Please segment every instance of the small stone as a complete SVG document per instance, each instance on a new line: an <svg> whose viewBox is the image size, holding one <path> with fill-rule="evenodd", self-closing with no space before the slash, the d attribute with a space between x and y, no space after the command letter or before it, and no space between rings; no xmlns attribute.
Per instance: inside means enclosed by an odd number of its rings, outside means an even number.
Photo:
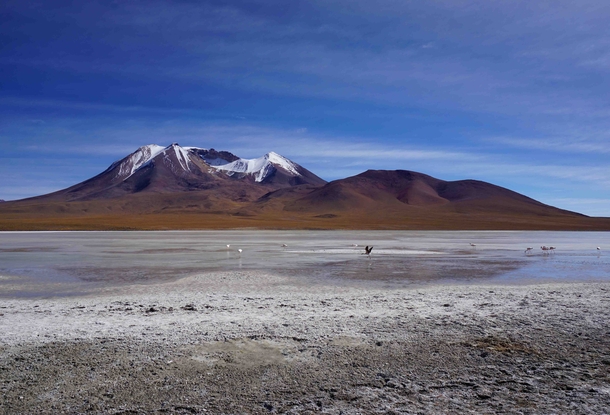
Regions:
<svg viewBox="0 0 610 415"><path fill-rule="evenodd" d="M486 389L482 389L477 392L477 396L479 399L486 400L491 398L492 396L492 392Z"/></svg>

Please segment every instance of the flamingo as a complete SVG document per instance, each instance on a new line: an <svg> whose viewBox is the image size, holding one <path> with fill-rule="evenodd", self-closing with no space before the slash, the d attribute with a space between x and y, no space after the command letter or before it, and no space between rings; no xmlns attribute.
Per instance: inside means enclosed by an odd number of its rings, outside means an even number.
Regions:
<svg viewBox="0 0 610 415"><path fill-rule="evenodd" d="M364 255L368 255L370 257L371 252L373 248L373 246L370 246L369 248L368 244L365 248L365 253L362 254Z"/></svg>
<svg viewBox="0 0 610 415"><path fill-rule="evenodd" d="M525 251L526 254L533 251L533 247L527 247Z"/></svg>
<svg viewBox="0 0 610 415"><path fill-rule="evenodd" d="M545 246L541 246L540 249L541 247L541 251L542 249L544 253L549 253L547 252L551 249L549 247Z"/></svg>
<svg viewBox="0 0 610 415"><path fill-rule="evenodd" d="M471 248L472 247L476 247L476 244L472 243L470 243Z"/></svg>

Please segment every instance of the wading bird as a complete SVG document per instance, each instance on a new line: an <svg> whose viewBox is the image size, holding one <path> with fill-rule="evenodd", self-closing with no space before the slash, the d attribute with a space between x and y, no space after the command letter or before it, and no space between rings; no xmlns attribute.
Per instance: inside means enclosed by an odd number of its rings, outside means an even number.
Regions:
<svg viewBox="0 0 610 415"><path fill-rule="evenodd" d="M362 254L364 255L368 255L370 257L371 252L373 248L373 246L366 246L365 249L365 253Z"/></svg>
<svg viewBox="0 0 610 415"><path fill-rule="evenodd" d="M527 247L525 251L526 254L531 252L533 251L533 247Z"/></svg>

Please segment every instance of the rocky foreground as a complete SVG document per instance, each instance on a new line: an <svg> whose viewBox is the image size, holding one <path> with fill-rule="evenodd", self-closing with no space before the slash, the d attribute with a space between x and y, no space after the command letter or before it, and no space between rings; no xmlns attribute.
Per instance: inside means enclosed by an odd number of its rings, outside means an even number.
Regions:
<svg viewBox="0 0 610 415"><path fill-rule="evenodd" d="M296 281L272 275L245 271L202 275L166 284L135 286L73 298L0 300L0 414L98 413L103 414L271 414L275 413L376 414L508 413L513 414L610 414L610 284L582 284L511 286L465 286L392 289L372 285L350 286Z"/></svg>

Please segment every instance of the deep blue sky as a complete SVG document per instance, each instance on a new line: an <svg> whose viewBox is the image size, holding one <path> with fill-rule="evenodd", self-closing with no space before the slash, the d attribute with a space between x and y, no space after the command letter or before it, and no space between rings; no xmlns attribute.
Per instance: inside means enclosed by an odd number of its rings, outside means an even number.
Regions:
<svg viewBox="0 0 610 415"><path fill-rule="evenodd" d="M504 186L549 204L591 215L610 216L610 4L607 0L491 1L352 0L348 1L53 1L3 0L0 11L0 199L19 199L65 188L103 171L108 165L147 144L196 146L230 151L243 158L254 158L274 150L329 180L346 177L370 169L403 169L419 171L446 180L473 178Z"/></svg>

